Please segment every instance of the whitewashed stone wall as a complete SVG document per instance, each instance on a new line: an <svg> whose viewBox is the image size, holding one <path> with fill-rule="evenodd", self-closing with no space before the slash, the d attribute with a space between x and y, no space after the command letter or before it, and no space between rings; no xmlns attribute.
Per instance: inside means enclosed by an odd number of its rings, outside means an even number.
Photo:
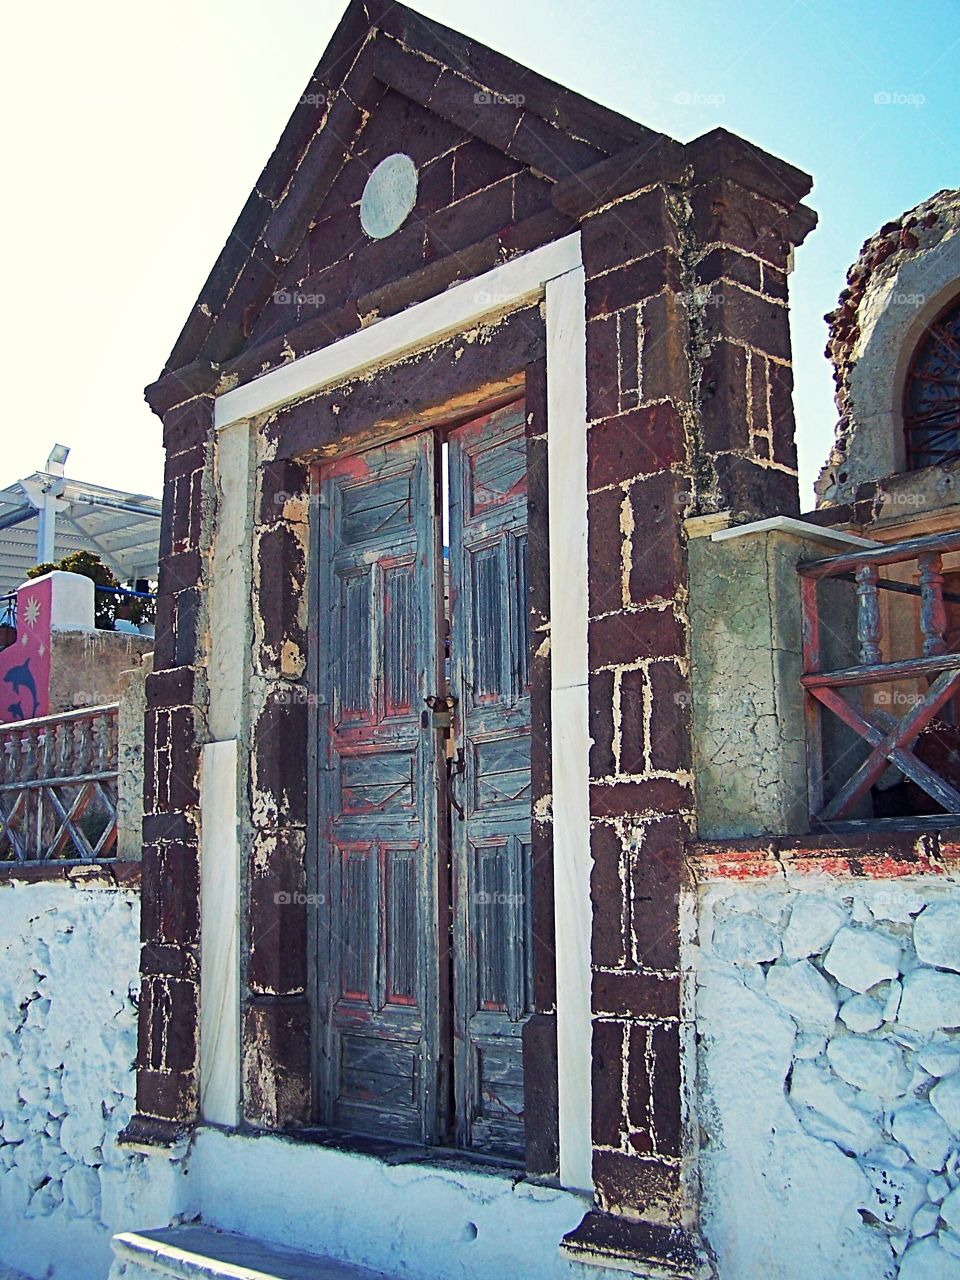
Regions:
<svg viewBox="0 0 960 1280"><path fill-rule="evenodd" d="M808 1280L813 1276L947 1280L960 1279L960 886L944 881L809 883L711 884L700 890L699 946L692 948L699 1047L698 1074L703 1226L723 1280L763 1275L771 1280Z"/></svg>
<svg viewBox="0 0 960 1280"><path fill-rule="evenodd" d="M147 1169L144 1157L120 1152L114 1141L133 1109L139 938L139 901L134 891L50 883L0 885L0 1262L46 1280L98 1280L109 1273L111 1232L152 1219L167 1221L167 1205L154 1206L158 1190L156 1161Z"/></svg>

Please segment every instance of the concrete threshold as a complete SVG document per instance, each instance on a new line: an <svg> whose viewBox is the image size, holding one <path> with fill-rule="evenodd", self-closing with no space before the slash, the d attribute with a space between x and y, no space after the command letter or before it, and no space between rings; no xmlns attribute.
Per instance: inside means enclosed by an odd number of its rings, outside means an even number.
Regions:
<svg viewBox="0 0 960 1280"><path fill-rule="evenodd" d="M113 1237L112 1246L117 1259L135 1269L176 1280L310 1280L397 1280L378 1270L372 1270L333 1259L263 1242L238 1234L198 1224L189 1224L170 1228L117 1234Z"/></svg>

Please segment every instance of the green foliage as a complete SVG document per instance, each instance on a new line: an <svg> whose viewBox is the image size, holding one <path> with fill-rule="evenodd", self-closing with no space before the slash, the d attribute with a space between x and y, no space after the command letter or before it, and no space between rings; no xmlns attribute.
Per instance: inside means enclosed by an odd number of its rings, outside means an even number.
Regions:
<svg viewBox="0 0 960 1280"><path fill-rule="evenodd" d="M82 549L64 557L58 561L39 564L27 572L27 578L35 578L55 570L70 572L90 578L96 586L115 587L119 585L115 576L96 554ZM95 595L95 624L99 629L114 630L117 613L117 596L98 591Z"/></svg>

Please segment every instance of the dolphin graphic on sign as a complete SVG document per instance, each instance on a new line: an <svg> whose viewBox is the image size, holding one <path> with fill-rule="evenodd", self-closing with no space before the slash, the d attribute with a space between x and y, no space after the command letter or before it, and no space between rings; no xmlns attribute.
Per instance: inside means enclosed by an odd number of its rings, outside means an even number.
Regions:
<svg viewBox="0 0 960 1280"><path fill-rule="evenodd" d="M21 689L25 689L30 693L32 700L32 708L29 716L24 716L20 698L7 709L18 719L33 718L36 714L39 702L36 685L33 674L30 669L30 661L28 657L23 663L8 670L3 677L3 681L11 686L14 693L20 695Z"/></svg>

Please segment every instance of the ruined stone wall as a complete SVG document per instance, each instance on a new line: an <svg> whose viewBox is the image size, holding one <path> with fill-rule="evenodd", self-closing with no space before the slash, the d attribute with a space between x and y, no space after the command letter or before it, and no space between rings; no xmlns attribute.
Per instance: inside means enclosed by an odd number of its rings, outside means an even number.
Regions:
<svg viewBox="0 0 960 1280"><path fill-rule="evenodd" d="M54 1274L67 1280L87 1280L108 1274L111 1232L147 1218L165 1222L170 1208L158 1192L157 1167L144 1168L144 1157L117 1149L116 1138L132 1113L137 1030L139 893L134 889L111 887L106 872L98 883L4 881L0 888L0 1260L35 1277Z"/></svg>
<svg viewBox="0 0 960 1280"><path fill-rule="evenodd" d="M879 881L791 876L747 884L705 883L699 894L699 945L690 950L696 989L703 1229L717 1259L720 1278L760 1274L784 1280L827 1274L924 1280L958 1274L960 1266L960 892L952 877Z"/></svg>
<svg viewBox="0 0 960 1280"><path fill-rule="evenodd" d="M920 480L920 488L900 483L888 495L877 491L876 482L906 469L902 399L910 357L926 326L960 289L960 191L942 191L885 225L865 243L849 272L836 309L826 316L830 332L825 354L834 364L837 413L836 439L816 484L819 506L856 503L884 505L887 519L954 502L953 487L942 476ZM939 478L939 494L923 494Z"/></svg>

